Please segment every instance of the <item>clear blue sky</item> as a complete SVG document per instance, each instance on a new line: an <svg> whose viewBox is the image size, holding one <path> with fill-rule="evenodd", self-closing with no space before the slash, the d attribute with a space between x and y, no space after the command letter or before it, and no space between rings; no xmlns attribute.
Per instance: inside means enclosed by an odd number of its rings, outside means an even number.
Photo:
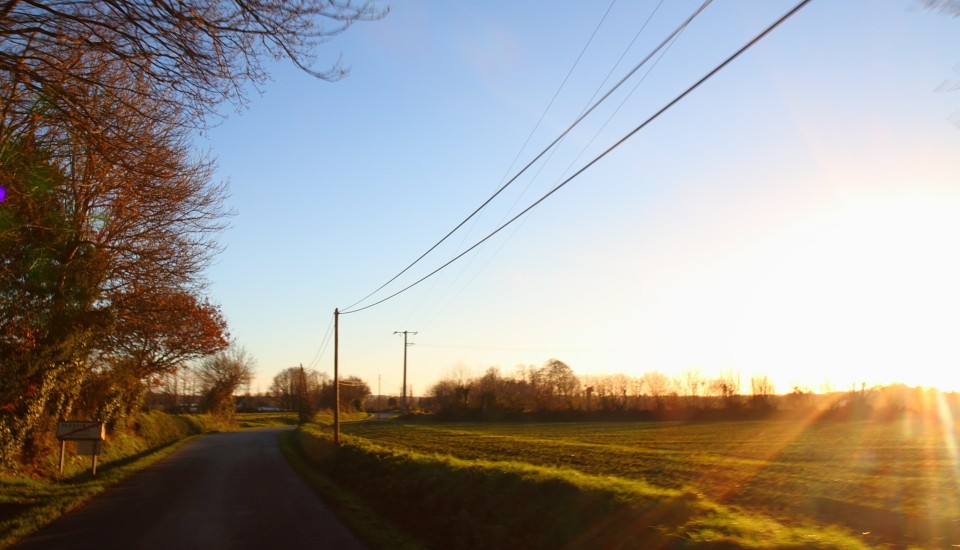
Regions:
<svg viewBox="0 0 960 550"><path fill-rule="evenodd" d="M960 94L960 32L960 20L923 10L913 1L815 0L770 36L515 225L420 286L379 306L340 318L341 374L359 376L388 395L400 392L403 346L395 331L418 331L409 350L409 381L417 395L456 368L478 374L492 365L511 375L516 367L559 357L580 374L700 371L710 377L724 370L739 372L745 383L753 373L770 375L780 392L799 384L815 389L895 381L960 389ZM227 248L209 274L211 298L222 304L234 337L258 359L259 375L251 390L266 391L276 372L301 363L332 375L332 346L314 363L336 307L346 308L384 283L450 230L573 121L599 88L606 91L701 3L664 1L630 50L625 50L657 5L654 1L618 0L549 110L548 106L610 4L603 2L397 2L385 20L357 25L317 50L319 69L342 57L350 77L333 84L313 80L287 64L276 64L265 92L199 142L219 159L219 177L229 180L236 217L222 239ZM474 221L377 297L384 297L436 268L517 212L641 122L788 9L793 2L718 0L689 26L637 87L646 67L564 140L554 154L519 179Z"/></svg>

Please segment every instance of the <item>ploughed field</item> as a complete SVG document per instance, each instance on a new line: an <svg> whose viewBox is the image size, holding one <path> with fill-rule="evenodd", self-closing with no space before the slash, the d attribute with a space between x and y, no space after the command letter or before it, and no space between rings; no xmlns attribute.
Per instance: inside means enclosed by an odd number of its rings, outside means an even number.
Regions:
<svg viewBox="0 0 960 550"><path fill-rule="evenodd" d="M953 545L960 530L960 465L957 428L950 422L918 422L900 420L889 422L831 422L773 421L678 423L669 422L497 423L369 422L346 425L343 433L389 448L473 460L526 464L555 468L563 472L643 481L654 486L697 493L711 501L774 518L787 525L806 523L838 525L874 543L902 544L906 541Z"/></svg>

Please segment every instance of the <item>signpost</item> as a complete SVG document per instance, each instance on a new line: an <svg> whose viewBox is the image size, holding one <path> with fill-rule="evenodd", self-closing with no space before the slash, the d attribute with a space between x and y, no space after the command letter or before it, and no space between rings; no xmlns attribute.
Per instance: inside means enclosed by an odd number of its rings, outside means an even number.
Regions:
<svg viewBox="0 0 960 550"><path fill-rule="evenodd" d="M92 456L92 475L96 476L97 459L101 449L101 444L105 437L105 426L103 422L95 421L59 421L57 428L57 438L61 441L59 472L61 477L63 472L66 441L76 441L76 449L78 454L82 456Z"/></svg>

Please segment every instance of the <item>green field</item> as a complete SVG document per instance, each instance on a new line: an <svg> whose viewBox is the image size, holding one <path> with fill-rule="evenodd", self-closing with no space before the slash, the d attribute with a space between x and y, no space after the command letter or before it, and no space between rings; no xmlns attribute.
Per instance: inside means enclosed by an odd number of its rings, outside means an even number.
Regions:
<svg viewBox="0 0 960 550"><path fill-rule="evenodd" d="M357 445L372 445L420 456L451 457L462 460L524 465L552 469L567 477L582 475L645 483L653 487L695 494L705 501L756 516L773 519L783 525L822 528L833 524L869 545L944 547L960 544L960 465L957 454L957 430L939 423L875 422L811 423L794 421L760 421L752 422L682 423L563 423L477 424L416 422L366 422L344 426L344 433Z"/></svg>

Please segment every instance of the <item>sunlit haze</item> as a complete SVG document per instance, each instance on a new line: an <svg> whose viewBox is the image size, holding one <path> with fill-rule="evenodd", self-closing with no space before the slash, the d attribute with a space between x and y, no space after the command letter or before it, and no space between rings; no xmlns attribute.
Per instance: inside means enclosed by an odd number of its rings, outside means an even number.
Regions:
<svg viewBox="0 0 960 550"><path fill-rule="evenodd" d="M512 226L426 281L385 303L340 317L340 370L365 379L375 393L398 394L402 383L403 338L394 331L417 331L408 350L408 380L417 395L454 370L514 372L516 367L559 358L580 374L663 372L671 376L694 368L705 374L769 375L779 393L800 386L817 391L896 382L960 391L960 20L908 1L814 1L710 80ZM219 159L219 177L229 180L236 217L221 240L227 247L210 273L210 297L222 305L233 335L258 360L259 372L251 391L266 391L277 371L300 364L333 374L332 315L368 295L427 250L537 154L698 7L698 2L627 2L616 2L551 106L546 110L609 6L608 2L402 2L382 21L359 24L319 49L318 68L342 58L350 76L334 84L317 81L281 63L262 94L199 140ZM637 126L793 6L794 2L716 1L685 30L646 76L646 66L478 216L395 282L359 305L371 304L423 277L496 228ZM606 78L652 12L649 25Z"/></svg>

